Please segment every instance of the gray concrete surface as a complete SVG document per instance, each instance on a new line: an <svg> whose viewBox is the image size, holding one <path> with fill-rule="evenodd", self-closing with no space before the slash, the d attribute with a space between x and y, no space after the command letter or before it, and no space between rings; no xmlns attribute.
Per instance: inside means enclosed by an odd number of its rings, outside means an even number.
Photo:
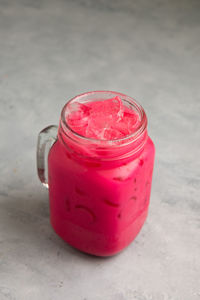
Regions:
<svg viewBox="0 0 200 300"><path fill-rule="evenodd" d="M0 0L0 198L0 300L8 300L135 300L200 300L200 123L200 2L193 0L143 1L69 0ZM108 89L123 92L135 98L144 106L149 118L149 133L155 142L157 152L149 217L142 231L133 244L119 255L108 259L97 258L85 255L75 250L62 241L51 229L49 222L48 193L40 184L36 174L35 154L37 134L41 129L50 124L57 124L61 108L69 98L82 92L97 89Z"/></svg>

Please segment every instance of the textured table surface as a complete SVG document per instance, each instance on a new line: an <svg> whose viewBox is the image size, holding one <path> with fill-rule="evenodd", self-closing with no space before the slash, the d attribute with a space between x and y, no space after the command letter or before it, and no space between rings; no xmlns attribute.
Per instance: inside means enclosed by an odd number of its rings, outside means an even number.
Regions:
<svg viewBox="0 0 200 300"><path fill-rule="evenodd" d="M0 0L0 176L0 300L8 300L136 300L200 300L200 122L200 2L192 0L144 1L68 0ZM49 223L48 192L42 187L37 177L35 158L37 133L49 124L57 124L61 109L67 100L81 92L98 89L113 90L122 92L136 98L144 107L149 117L149 133L156 145L156 159L149 216L145 225L136 240L124 251L119 255L105 259L92 257L76 251L61 240L52 230Z"/></svg>

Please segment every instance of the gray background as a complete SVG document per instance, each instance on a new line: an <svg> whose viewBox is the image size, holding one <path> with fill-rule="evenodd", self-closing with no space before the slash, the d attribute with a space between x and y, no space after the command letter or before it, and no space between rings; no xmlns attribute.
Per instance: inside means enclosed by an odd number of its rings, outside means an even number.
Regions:
<svg viewBox="0 0 200 300"><path fill-rule="evenodd" d="M0 173L0 300L24 300L63 300L195 300L200 299L200 134L200 1L191 0L173 1L92 0L59 1L47 0L0 0ZM116 90L136 98L146 110L149 120L149 132L156 145L156 159L149 217L139 236L124 252L114 257L105 259L92 257L76 251L65 243L54 233L49 224L48 193L41 185L37 177L35 158L37 133L49 124L58 124L60 111L67 100L82 92L98 89Z"/></svg>

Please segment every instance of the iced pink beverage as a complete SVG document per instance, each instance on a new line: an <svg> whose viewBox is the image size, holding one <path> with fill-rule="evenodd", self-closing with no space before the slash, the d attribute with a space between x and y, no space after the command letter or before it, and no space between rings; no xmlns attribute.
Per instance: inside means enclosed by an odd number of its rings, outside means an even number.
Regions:
<svg viewBox="0 0 200 300"><path fill-rule="evenodd" d="M113 92L91 92L76 97L67 103L62 111L58 133L58 138L49 152L48 162L50 210L51 223L57 234L71 245L80 250L94 255L105 256L116 254L130 244L139 232L147 216L149 203L154 159L154 145L147 133L147 121L145 113L141 106L128 96Z"/></svg>

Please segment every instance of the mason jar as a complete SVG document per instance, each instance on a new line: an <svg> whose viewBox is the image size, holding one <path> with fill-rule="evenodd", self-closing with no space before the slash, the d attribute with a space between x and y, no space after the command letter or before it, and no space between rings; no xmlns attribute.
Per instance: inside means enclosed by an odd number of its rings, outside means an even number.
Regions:
<svg viewBox="0 0 200 300"><path fill-rule="evenodd" d="M49 190L50 218L53 229L61 238L74 247L87 253L99 256L109 256L118 253L130 244L135 238L143 226L148 213L155 151L154 145L147 132L147 118L143 108L132 98L120 93L108 91L96 91L79 95L67 102L61 113L59 126L50 126L41 131L38 138L37 159L38 174L41 181ZM121 138L112 140L103 140L85 137L71 129L66 118L76 103L85 103L93 101L102 101L116 96L120 97L124 105L135 111L140 118L136 129L133 133ZM45 154L48 150L48 167L46 167Z"/></svg>

